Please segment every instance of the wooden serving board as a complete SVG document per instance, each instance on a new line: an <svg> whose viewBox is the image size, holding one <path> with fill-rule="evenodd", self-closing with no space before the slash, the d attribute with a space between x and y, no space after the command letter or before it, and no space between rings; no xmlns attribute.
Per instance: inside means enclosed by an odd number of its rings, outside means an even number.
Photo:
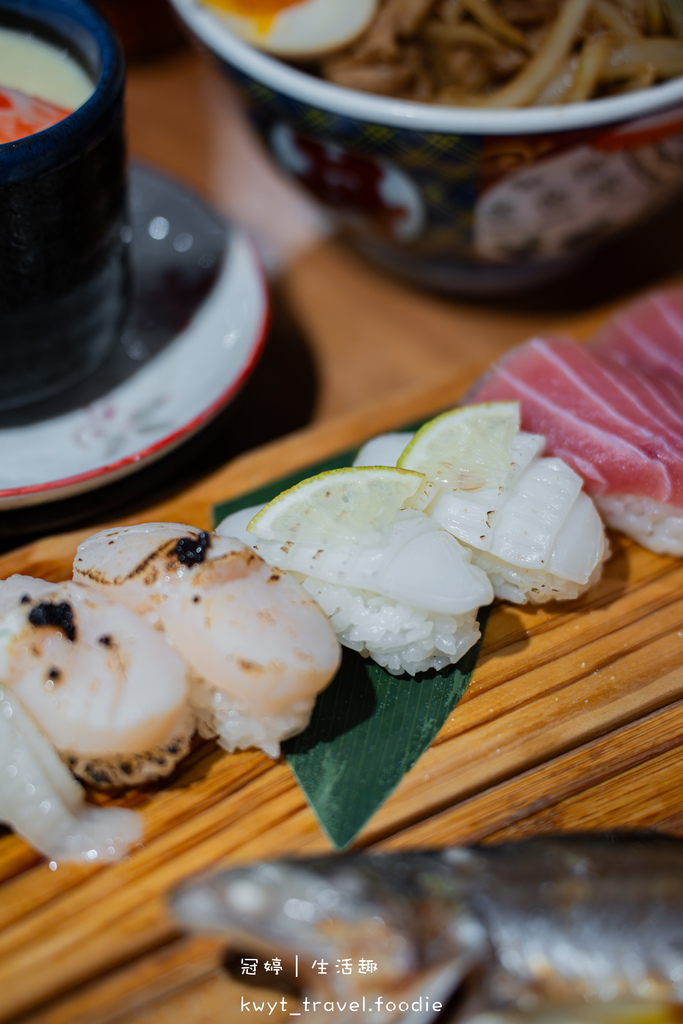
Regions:
<svg viewBox="0 0 683 1024"><path fill-rule="evenodd" d="M549 831L627 828L683 832L680 780L683 761L683 563L651 554L625 539L612 537L613 553L602 581L580 601L528 610L507 604L495 605L470 687L433 744L361 834L355 846L391 849L518 838ZM8 833L0 839L0 1020L50 1024L134 1024L238 1019L241 984L221 971L222 944L216 939L182 936L168 911L168 892L195 872L260 858L331 851L286 764L253 751L230 755L203 741L166 785L128 793L117 802L144 812L145 842L120 864L99 868L65 865L53 871L20 839ZM455 403L469 381L457 377L423 391L400 394L375 409L309 429L236 460L192 490L138 518L175 520L208 527L213 506L362 442L366 437L428 416ZM68 578L80 532L45 539L0 558L0 576L20 572L55 580Z"/></svg>

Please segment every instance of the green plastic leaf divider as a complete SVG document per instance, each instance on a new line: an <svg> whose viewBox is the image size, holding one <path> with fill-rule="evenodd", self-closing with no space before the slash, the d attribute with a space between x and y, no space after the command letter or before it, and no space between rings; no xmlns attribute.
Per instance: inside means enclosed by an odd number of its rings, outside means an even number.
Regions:
<svg viewBox="0 0 683 1024"><path fill-rule="evenodd" d="M307 730L283 744L283 752L323 830L338 850L348 847L431 743L465 691L476 663L480 642L457 664L445 673L427 672L415 678L393 676L376 664L345 647L340 671L326 690L319 695ZM227 515L253 505L264 505L278 494L307 477L329 470L352 465L355 449L272 482L266 486L213 508L215 525ZM479 619L482 636L488 609L481 609Z"/></svg>

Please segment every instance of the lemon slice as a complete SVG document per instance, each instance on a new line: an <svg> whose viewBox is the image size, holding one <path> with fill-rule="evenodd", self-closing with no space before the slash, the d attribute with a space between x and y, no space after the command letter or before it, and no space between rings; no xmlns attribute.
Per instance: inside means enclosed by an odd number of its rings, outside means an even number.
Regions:
<svg viewBox="0 0 683 1024"><path fill-rule="evenodd" d="M448 489L472 492L491 485L505 487L512 470L512 445L520 427L519 402L501 402L460 407L435 418L424 425L416 434L398 459L398 467L423 473L426 480Z"/></svg>
<svg viewBox="0 0 683 1024"><path fill-rule="evenodd" d="M254 516L247 527L248 531L265 540L294 541L324 545L334 542L359 542L375 531L380 531L390 526L399 512L424 481L422 474L402 469L382 467L348 467L322 473L301 482L280 494Z"/></svg>

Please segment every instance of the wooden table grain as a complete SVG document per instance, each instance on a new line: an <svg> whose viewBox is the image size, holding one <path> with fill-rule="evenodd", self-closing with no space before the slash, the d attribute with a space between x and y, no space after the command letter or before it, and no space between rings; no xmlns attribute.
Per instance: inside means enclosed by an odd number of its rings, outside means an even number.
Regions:
<svg viewBox="0 0 683 1024"><path fill-rule="evenodd" d="M213 505L358 443L370 435L431 414L457 401L470 381L490 360L537 331L586 335L617 302L653 284L683 278L683 205L677 205L626 241L617 242L572 278L535 295L502 302L471 302L417 292L371 269L325 230L324 220L272 170L244 125L228 87L206 57L188 48L130 70L127 112L131 154L166 171L252 230L272 271L280 364L300 376L309 366L310 401L298 421L283 414L288 402L302 401L296 388L262 392L297 429L264 443L252 419L249 431L197 480L140 494L115 522L169 518L209 527ZM612 538L614 553L603 580L577 603L530 609L498 604L491 616L478 665L467 693L431 747L361 834L356 846L389 849L523 837L543 831L650 827L683 832L679 779L683 758L683 568L679 562L650 554L622 538ZM200 743L170 784L130 792L118 801L145 813L145 844L126 862L101 869L70 865L52 871L17 837L0 838L0 1021L48 1024L194 1024L238 1020L242 983L222 969L220 940L184 936L170 916L165 897L172 888L196 870L288 853L328 852L330 847L286 765L249 750L229 757L210 743ZM113 519L98 517L70 532L40 536L0 557L0 575L22 572L51 579L66 578L78 539Z"/></svg>

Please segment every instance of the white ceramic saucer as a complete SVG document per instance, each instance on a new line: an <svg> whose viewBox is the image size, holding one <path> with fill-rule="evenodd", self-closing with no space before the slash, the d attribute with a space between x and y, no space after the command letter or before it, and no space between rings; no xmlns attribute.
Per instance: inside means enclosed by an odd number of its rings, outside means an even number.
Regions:
<svg viewBox="0 0 683 1024"><path fill-rule="evenodd" d="M131 305L127 325L118 348L91 378L54 400L0 415L0 510L29 506L68 497L108 484L143 467L179 445L217 414L234 396L254 368L263 348L269 319L269 301L264 277L252 244L238 228L228 227L208 208L187 191L150 170L133 166L130 179L130 227L125 230L131 257Z"/></svg>

